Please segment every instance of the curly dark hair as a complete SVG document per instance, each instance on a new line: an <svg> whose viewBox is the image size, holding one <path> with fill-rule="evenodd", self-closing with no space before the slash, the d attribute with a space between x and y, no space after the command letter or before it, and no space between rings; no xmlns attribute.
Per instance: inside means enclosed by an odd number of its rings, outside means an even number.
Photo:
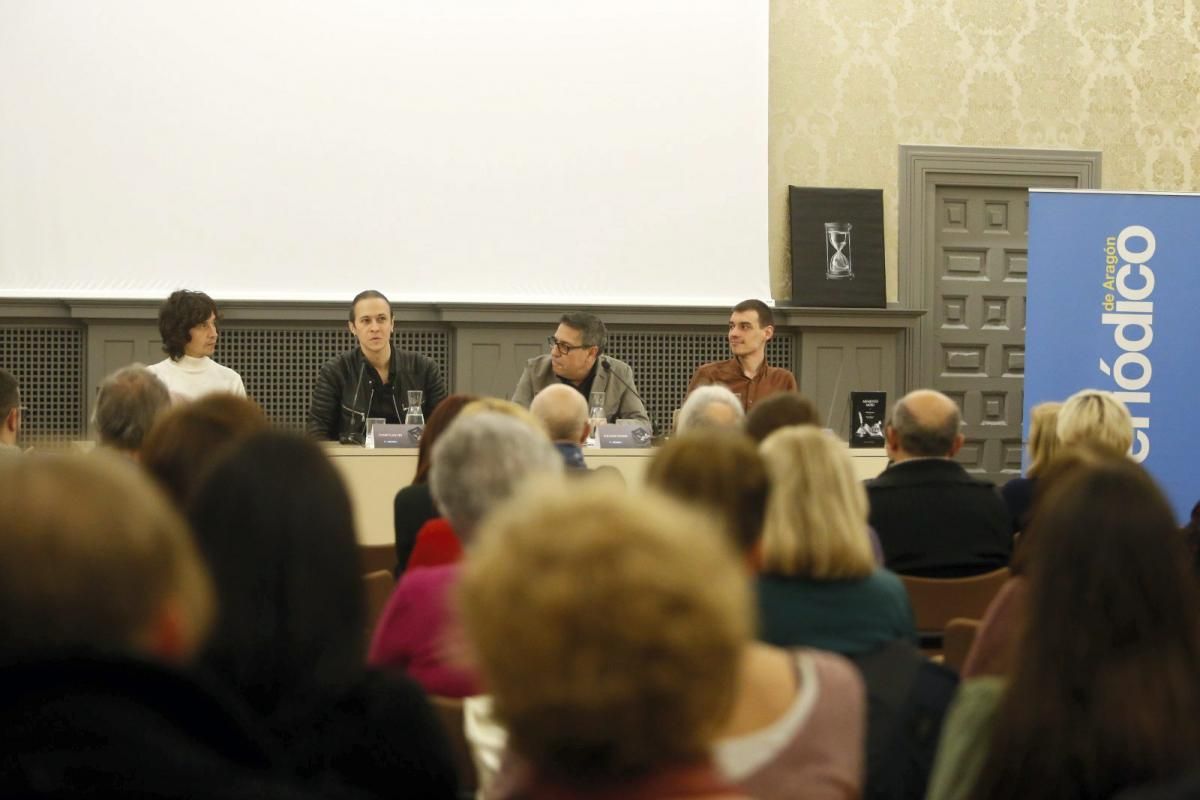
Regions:
<svg viewBox="0 0 1200 800"><path fill-rule="evenodd" d="M177 290L170 295L160 308L158 321L163 351L173 360L179 360L184 354L184 349L190 338L190 332L192 328L207 321L211 314L221 318L215 303L206 293L186 290Z"/></svg>

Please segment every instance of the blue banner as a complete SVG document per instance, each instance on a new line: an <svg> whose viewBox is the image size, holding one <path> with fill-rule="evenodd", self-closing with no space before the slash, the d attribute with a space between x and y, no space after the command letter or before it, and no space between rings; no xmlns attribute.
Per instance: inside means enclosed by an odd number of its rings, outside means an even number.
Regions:
<svg viewBox="0 0 1200 800"><path fill-rule="evenodd" d="M1044 401L1060 400L1083 388L1107 389L1124 401L1134 417L1135 435L1132 457L1144 465L1164 488L1179 519L1184 521L1200 497L1198 415L1200 400L1200 195L1033 190L1030 194L1029 255L1026 331L1025 418L1026 439L1031 406Z"/></svg>

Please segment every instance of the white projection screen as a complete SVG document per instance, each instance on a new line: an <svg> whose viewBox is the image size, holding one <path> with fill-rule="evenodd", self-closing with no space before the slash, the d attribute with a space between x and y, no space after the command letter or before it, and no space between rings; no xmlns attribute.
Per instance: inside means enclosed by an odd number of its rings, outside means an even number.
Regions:
<svg viewBox="0 0 1200 800"><path fill-rule="evenodd" d="M399 301L690 305L725 304L752 296L769 298L767 239L768 0L0 0L0 297L156 299L181 286L236 300L344 300L365 286L383 289Z"/></svg>

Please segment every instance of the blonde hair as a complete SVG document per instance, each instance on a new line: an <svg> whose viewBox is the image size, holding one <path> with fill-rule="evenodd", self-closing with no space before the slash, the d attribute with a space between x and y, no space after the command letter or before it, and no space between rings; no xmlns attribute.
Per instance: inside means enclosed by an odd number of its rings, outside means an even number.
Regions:
<svg viewBox="0 0 1200 800"><path fill-rule="evenodd" d="M765 572L822 580L861 578L871 574L876 566L867 529L868 505L865 489L855 475L853 464L845 446L829 433L811 426L786 427L773 433L762 443L760 450L766 462L771 488L764 528L763 568Z"/></svg>
<svg viewBox="0 0 1200 800"><path fill-rule="evenodd" d="M200 644L211 624L214 602L211 581L183 519L149 480L125 459L99 451L89 456L32 456L0 465L0 616L4 621L0 635L0 655L42 650L79 649L106 652L137 652L148 656L145 637L168 603L179 606L193 647Z"/></svg>
<svg viewBox="0 0 1200 800"><path fill-rule="evenodd" d="M493 697L496 716L508 727L513 749L541 770L569 783L617 779L647 772L659 765L703 758L733 705L741 651L752 631L748 583L726 539L705 518L658 494L631 496L614 487L586 481L567 492L530 487L486 520L463 568L457 591L463 623Z"/></svg>
<svg viewBox="0 0 1200 800"><path fill-rule="evenodd" d="M1131 415L1126 406L1109 392L1095 389L1084 389L1074 394L1066 400L1059 412L1056 430L1061 447L1068 447L1084 443L1110 449L1121 455L1125 455L1131 450L1134 435Z"/></svg>
<svg viewBox="0 0 1200 800"><path fill-rule="evenodd" d="M1059 402L1043 402L1031 408L1028 450L1031 459L1026 472L1026 477L1034 477L1046 467L1054 457L1058 449L1059 441L1056 428L1059 412L1063 404Z"/></svg>

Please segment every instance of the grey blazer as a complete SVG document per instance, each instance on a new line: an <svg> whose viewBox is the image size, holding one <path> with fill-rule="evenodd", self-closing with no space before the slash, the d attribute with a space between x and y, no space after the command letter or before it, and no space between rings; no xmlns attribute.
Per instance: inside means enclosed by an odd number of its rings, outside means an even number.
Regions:
<svg viewBox="0 0 1200 800"><path fill-rule="evenodd" d="M605 415L609 421L626 420L635 421L650 431L652 426L644 405L638 394L631 369L628 364L605 355L601 355L591 390L605 392ZM528 408L537 392L559 380L552 370L551 355L542 355L531 359L527 362L512 397L512 401Z"/></svg>

